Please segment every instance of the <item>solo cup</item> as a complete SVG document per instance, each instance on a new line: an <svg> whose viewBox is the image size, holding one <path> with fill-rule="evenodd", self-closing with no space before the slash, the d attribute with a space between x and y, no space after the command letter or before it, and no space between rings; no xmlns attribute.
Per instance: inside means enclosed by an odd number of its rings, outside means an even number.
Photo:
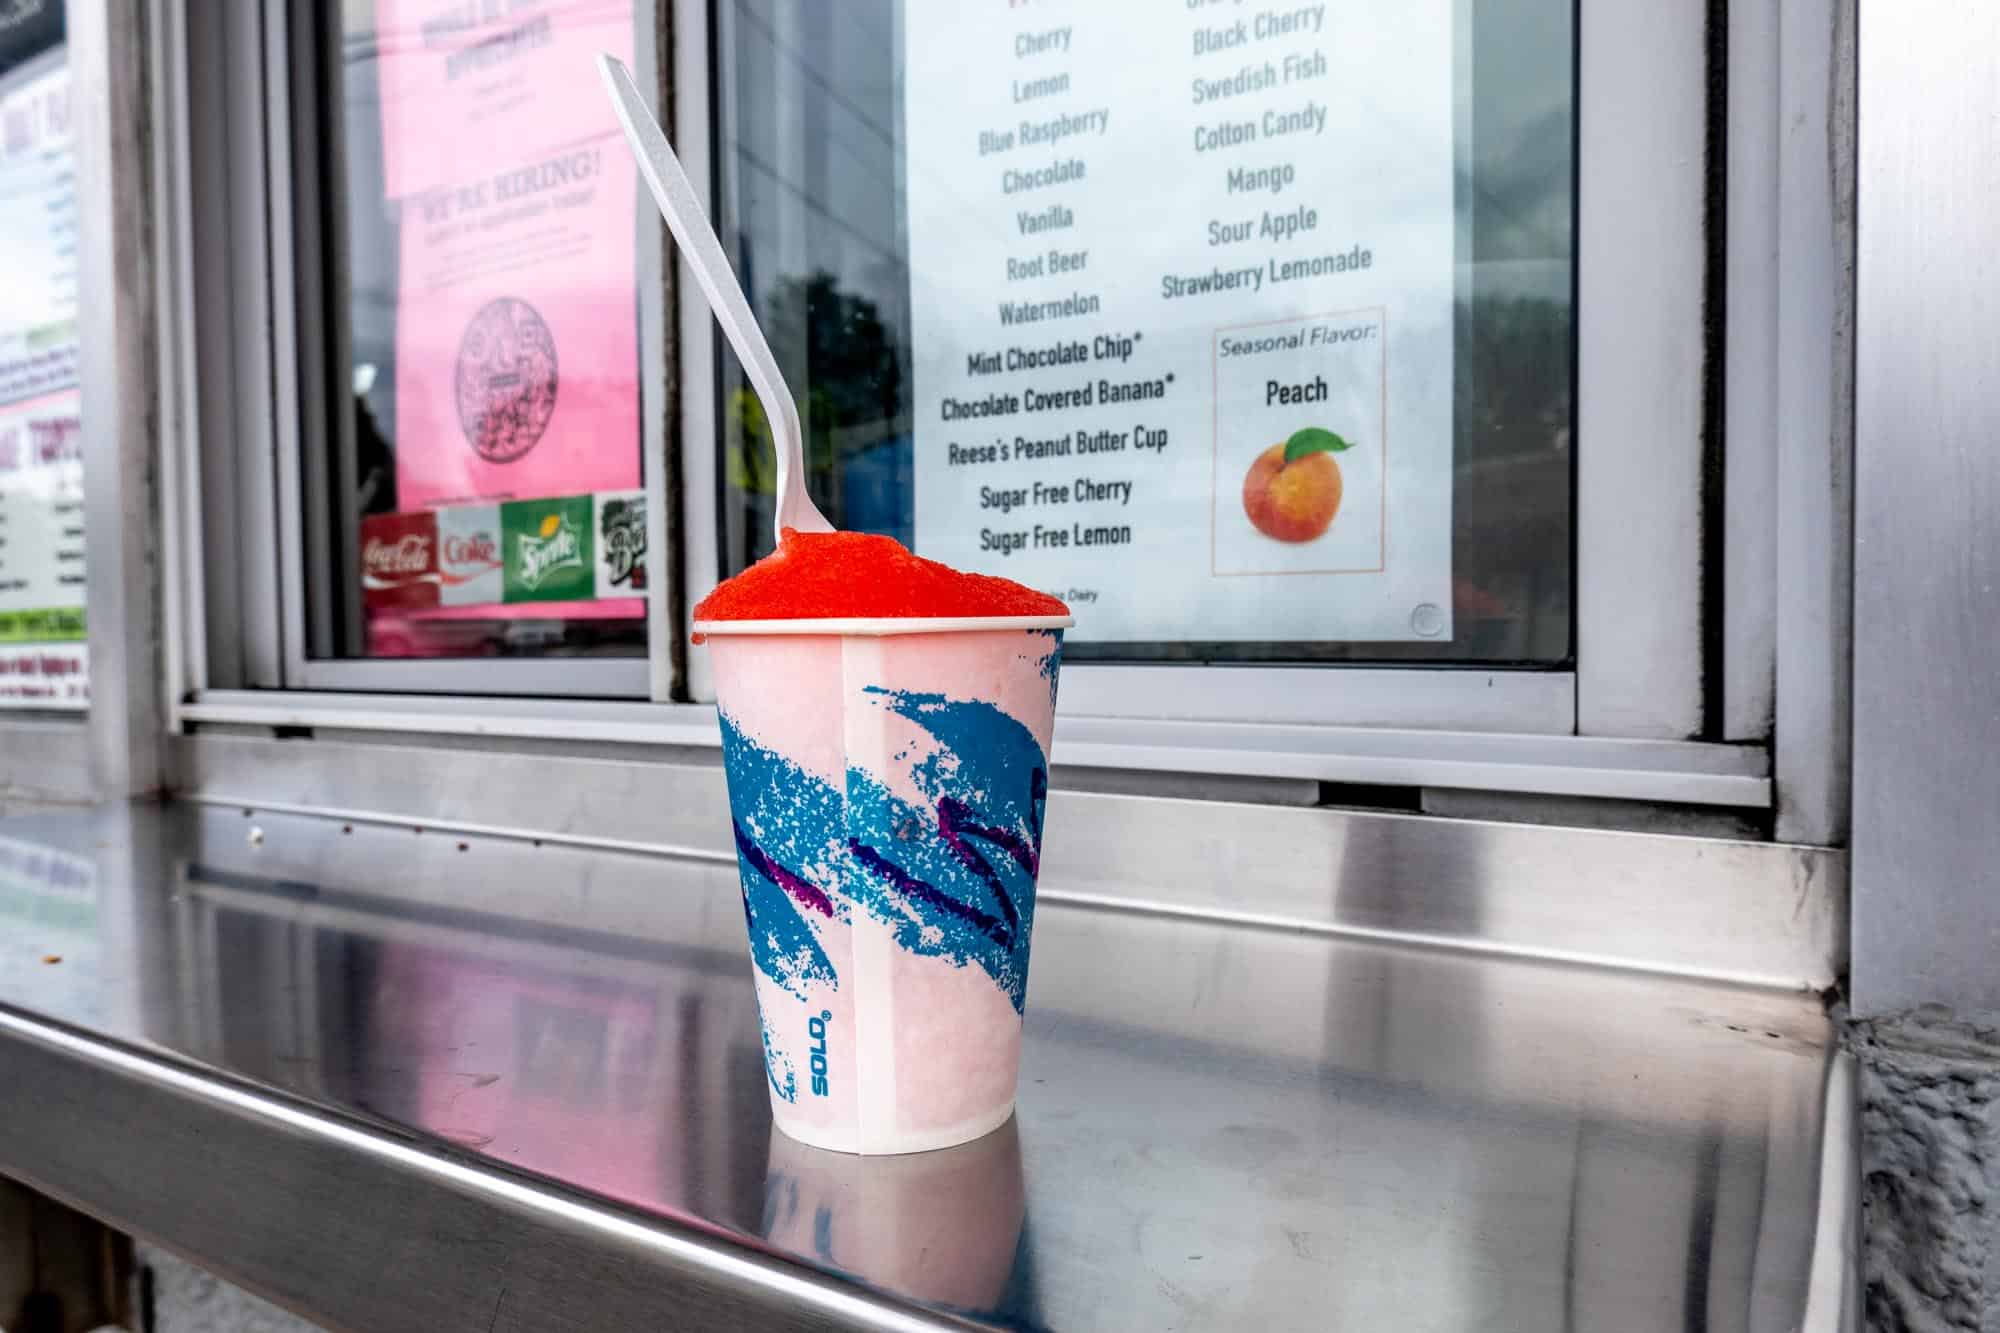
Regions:
<svg viewBox="0 0 2000 1333"><path fill-rule="evenodd" d="M964 1143L1005 1124L1014 1106L1062 633L1072 620L1058 617L697 621L712 653L728 788L775 1125L786 1136L815 1147L865 1154L913 1153Z"/></svg>

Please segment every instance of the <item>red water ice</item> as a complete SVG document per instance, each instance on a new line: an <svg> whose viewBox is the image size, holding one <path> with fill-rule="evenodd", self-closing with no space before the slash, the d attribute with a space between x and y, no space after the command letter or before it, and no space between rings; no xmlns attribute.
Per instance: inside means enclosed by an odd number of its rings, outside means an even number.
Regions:
<svg viewBox="0 0 2000 1333"><path fill-rule="evenodd" d="M1058 599L1004 578L957 571L943 564L916 556L891 537L855 532L808 533L785 528L777 551L714 589L694 610L695 621L811 619L841 617L884 618L946 617L1064 616L1069 609Z"/></svg>

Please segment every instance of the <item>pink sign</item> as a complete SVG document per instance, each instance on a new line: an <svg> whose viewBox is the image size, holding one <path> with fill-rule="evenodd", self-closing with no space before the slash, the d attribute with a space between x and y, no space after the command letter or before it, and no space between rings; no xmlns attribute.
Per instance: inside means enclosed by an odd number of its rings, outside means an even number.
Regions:
<svg viewBox="0 0 2000 1333"><path fill-rule="evenodd" d="M543 3L536 0L381 0L381 84L387 189L401 204L400 282L396 343L397 505L402 511L636 487L640 482L636 245L636 175L594 71L600 49L629 60L633 44L631 3ZM645 613L642 599L537 605L536 617L633 618ZM425 617L520 615L490 607L425 611Z"/></svg>
<svg viewBox="0 0 2000 1333"><path fill-rule="evenodd" d="M378 0L375 9L380 56L379 84L384 134L384 165L389 197L402 198L481 177L617 131L595 69L595 55L605 51L630 64L633 50L633 7L629 0Z"/></svg>

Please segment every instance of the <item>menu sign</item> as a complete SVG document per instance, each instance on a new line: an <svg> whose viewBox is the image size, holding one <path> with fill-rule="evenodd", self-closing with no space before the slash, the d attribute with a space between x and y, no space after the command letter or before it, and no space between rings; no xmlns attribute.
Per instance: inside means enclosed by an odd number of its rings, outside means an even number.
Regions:
<svg viewBox="0 0 2000 1333"><path fill-rule="evenodd" d="M68 70L59 64L0 81L0 254L7 256L6 281L0 283L0 707L83 708L88 702L82 443L77 372L76 196L71 149Z"/></svg>
<svg viewBox="0 0 2000 1333"><path fill-rule="evenodd" d="M1083 640L1388 640L1450 637L1450 548L1455 257L1453 0L1369 0L1344 6L1215 0L952 4L915 0L905 11L907 178L915 416L915 542L921 554L1026 582L1068 600Z"/></svg>

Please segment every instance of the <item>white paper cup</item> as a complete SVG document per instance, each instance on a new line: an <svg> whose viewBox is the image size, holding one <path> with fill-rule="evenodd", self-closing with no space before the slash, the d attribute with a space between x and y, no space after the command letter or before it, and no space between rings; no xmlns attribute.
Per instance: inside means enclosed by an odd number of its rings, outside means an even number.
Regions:
<svg viewBox="0 0 2000 1333"><path fill-rule="evenodd" d="M1014 1102L1061 639L1069 617L697 622L713 653L725 762L774 1117L781 1132L813 1146L870 1154L924 1151L966 1142L1006 1122Z"/></svg>

